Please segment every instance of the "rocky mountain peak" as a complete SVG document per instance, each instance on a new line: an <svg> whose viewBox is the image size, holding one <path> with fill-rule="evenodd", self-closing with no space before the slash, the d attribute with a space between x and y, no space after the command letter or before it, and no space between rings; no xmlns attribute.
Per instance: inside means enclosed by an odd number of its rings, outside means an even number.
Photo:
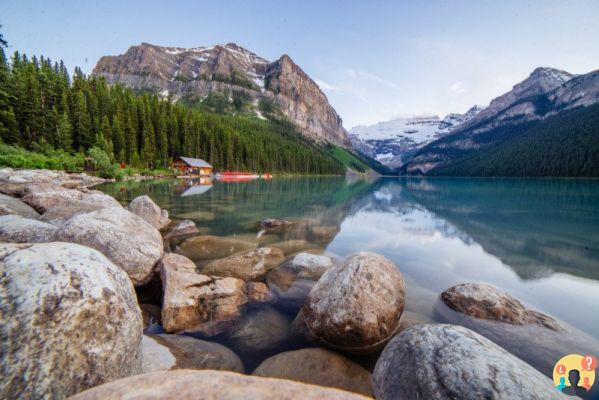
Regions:
<svg viewBox="0 0 599 400"><path fill-rule="evenodd" d="M236 43L232 43L188 48L159 46L143 42L139 45L130 47L125 54L114 56L105 56L100 59L93 71L93 75L105 77L110 85L117 82L136 89L152 90L175 101L184 98L203 99L214 93L230 93L234 91L242 91L249 95L251 107L255 108L257 115L261 116L257 106L262 98L275 102L280 112L296 125L305 136L314 140L334 143L347 148L351 147L348 135L342 125L342 121L316 83L285 53L272 63Z"/></svg>

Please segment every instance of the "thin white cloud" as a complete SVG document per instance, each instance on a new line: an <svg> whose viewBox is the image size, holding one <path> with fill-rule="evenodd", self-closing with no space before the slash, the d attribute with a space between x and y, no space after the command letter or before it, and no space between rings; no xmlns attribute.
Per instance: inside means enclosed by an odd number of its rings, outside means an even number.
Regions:
<svg viewBox="0 0 599 400"><path fill-rule="evenodd" d="M320 88L324 91L334 91L339 89L339 87L335 85L328 83L320 79L316 78L314 80Z"/></svg>
<svg viewBox="0 0 599 400"><path fill-rule="evenodd" d="M465 89L462 81L455 81L449 88L450 92L451 92L458 95L466 92L466 89Z"/></svg>
<svg viewBox="0 0 599 400"><path fill-rule="evenodd" d="M345 71L346 75L352 78L362 78L371 80L376 82L382 85L382 86L396 90L400 90L400 87L395 83L370 72L366 71L356 70L352 68L346 68Z"/></svg>

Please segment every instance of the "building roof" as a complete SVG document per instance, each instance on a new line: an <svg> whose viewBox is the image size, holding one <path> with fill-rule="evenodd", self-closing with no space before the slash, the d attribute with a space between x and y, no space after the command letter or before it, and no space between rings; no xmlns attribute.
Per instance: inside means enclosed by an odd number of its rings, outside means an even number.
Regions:
<svg viewBox="0 0 599 400"><path fill-rule="evenodd" d="M205 168L213 168L209 163L202 159L185 157L178 157L182 160L187 164L192 167Z"/></svg>

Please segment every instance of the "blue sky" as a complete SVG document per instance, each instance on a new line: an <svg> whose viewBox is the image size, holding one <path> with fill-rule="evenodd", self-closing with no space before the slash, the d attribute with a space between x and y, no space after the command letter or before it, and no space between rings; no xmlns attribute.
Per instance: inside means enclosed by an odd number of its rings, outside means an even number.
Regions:
<svg viewBox="0 0 599 400"><path fill-rule="evenodd" d="M462 112L474 104L484 104L526 77L536 66L552 66L580 74L599 68L599 0L563 1L309 1L125 1L14 1L0 0L0 25L12 48L31 54L43 54L54 59L63 59L70 68L78 65L89 73L101 55L122 54L129 46L143 42L184 47L235 42L270 60L286 52L319 84L343 119L346 128L361 124L370 124L400 116Z"/></svg>

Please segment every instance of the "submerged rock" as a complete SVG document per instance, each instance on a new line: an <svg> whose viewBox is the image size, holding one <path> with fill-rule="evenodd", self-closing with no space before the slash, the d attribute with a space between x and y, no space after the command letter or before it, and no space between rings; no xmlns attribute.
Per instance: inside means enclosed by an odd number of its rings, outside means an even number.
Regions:
<svg viewBox="0 0 599 400"><path fill-rule="evenodd" d="M539 325L554 330L560 329L559 324L553 319L537 311L526 309L519 301L508 294L490 285L481 283L464 283L452 287L448 289L441 294L441 298L444 303L453 310L459 312L466 314L472 317L481 319L499 321L515 325Z"/></svg>
<svg viewBox="0 0 599 400"><path fill-rule="evenodd" d="M375 398L383 400L422 399L560 399L568 397L556 391L552 381L529 365L473 331L454 325L427 324L412 327L393 338L385 348L377 362L373 375L373 386Z"/></svg>
<svg viewBox="0 0 599 400"><path fill-rule="evenodd" d="M276 294L275 296L264 283L260 282L246 282L245 288L246 294L250 302L255 303L274 303L276 300Z"/></svg>
<svg viewBox="0 0 599 400"><path fill-rule="evenodd" d="M442 301L436 305L435 313L438 320L466 327L491 340L547 375L552 378L554 363L565 354L599 354L599 341L574 327L536 311L528 309L519 301L508 294L492 286L484 284L461 284L446 290L441 296Z"/></svg>
<svg viewBox="0 0 599 400"><path fill-rule="evenodd" d="M206 275L229 277L235 277L246 281L259 280L263 279L269 271L276 267L284 261L284 254L280 249L263 247L238 253L225 258L214 260L202 268L202 273Z"/></svg>
<svg viewBox="0 0 599 400"><path fill-rule="evenodd" d="M371 372L345 357L331 351L320 348L306 348L299 350L284 352L267 359L254 371L251 375L286 379L323 386L332 387L362 394L368 396L372 396Z"/></svg>
<svg viewBox="0 0 599 400"><path fill-rule="evenodd" d="M143 364L143 373L176 369L198 369L225 370L237 372L244 372L243 364L237 355L225 346L187 336L177 335L162 334L158 335L144 335L142 342Z"/></svg>
<svg viewBox="0 0 599 400"><path fill-rule="evenodd" d="M57 229L55 226L35 219L31 219L19 216L20 215L4 215L0 217L0 242L15 243L39 243L51 241Z"/></svg>
<svg viewBox="0 0 599 400"><path fill-rule="evenodd" d="M308 249L313 249L318 248L314 245L304 240L298 239L294 240L289 240L270 244L269 247L278 249L282 250L285 255L289 255L300 252L305 251Z"/></svg>
<svg viewBox="0 0 599 400"><path fill-rule="evenodd" d="M267 283L269 287L277 297L277 306L287 311L296 313L303 305L312 287L325 271L333 265L332 259L326 256L306 253L300 253L267 274Z"/></svg>
<svg viewBox="0 0 599 400"><path fill-rule="evenodd" d="M303 309L304 319L308 328L313 335L329 346L353 353L371 353L382 347L397 331L405 303L405 291L403 278L395 265L383 256L371 253L356 253L339 262L326 271L310 292Z"/></svg>
<svg viewBox="0 0 599 400"><path fill-rule="evenodd" d="M174 400L220 399L235 400L269 400L292 399L315 400L350 400L367 399L360 395L344 391L280 379L256 377L230 372L205 370L201 371L183 370L156 372L136 376L102 385L74 396L71 400L96 400L133 398L139 400L161 399Z"/></svg>
<svg viewBox="0 0 599 400"><path fill-rule="evenodd" d="M311 241L320 243L323 242L327 243L333 240L340 229L336 226L330 225L332 226L311 226L309 229L309 237Z"/></svg>
<svg viewBox="0 0 599 400"><path fill-rule="evenodd" d="M127 272L134 285L139 286L149 281L153 274L155 265L163 254L163 243L159 231L136 215L119 206L106 208L86 213L77 214L65 222L57 231L55 237L59 240L82 244L94 248L107 256L116 264Z"/></svg>
<svg viewBox="0 0 599 400"><path fill-rule="evenodd" d="M229 332L228 339L235 350L241 355L246 357L260 355L265 355L283 348L288 344L290 336L290 322L288 318L271 307L265 307L245 313L237 322L231 331Z"/></svg>
<svg viewBox="0 0 599 400"><path fill-rule="evenodd" d="M170 222L167 210L161 210L159 206L154 203L150 197L146 195L142 195L137 197L131 201L128 207L129 210L140 217L158 230L165 228Z"/></svg>
<svg viewBox="0 0 599 400"><path fill-rule="evenodd" d="M0 342L0 398L63 398L99 384L142 372L140 347L142 320L131 281L124 272L96 250L70 243L46 243L42 244L0 244L0 333L3 338Z"/></svg>
<svg viewBox="0 0 599 400"><path fill-rule="evenodd" d="M243 281L235 278L218 278L199 274L194 263L186 257L176 254L169 253L164 256L159 265L163 290L162 322L165 332L171 332L192 331L204 322L228 320L239 317L241 313L241 307L248 302Z"/></svg>
<svg viewBox="0 0 599 400"><path fill-rule="evenodd" d="M41 216L34 209L20 200L8 195L0 194L0 215L17 215L26 218L33 219L37 219Z"/></svg>
<svg viewBox="0 0 599 400"><path fill-rule="evenodd" d="M255 244L233 238L227 238L215 236L197 236L187 239L182 243L178 252L179 253L193 260L207 260L227 257L235 253L256 248Z"/></svg>
<svg viewBox="0 0 599 400"><path fill-rule="evenodd" d="M165 234L165 239L180 239L188 236L192 236L198 234L199 230L194 222L190 220L183 220L172 228L172 229Z"/></svg>

